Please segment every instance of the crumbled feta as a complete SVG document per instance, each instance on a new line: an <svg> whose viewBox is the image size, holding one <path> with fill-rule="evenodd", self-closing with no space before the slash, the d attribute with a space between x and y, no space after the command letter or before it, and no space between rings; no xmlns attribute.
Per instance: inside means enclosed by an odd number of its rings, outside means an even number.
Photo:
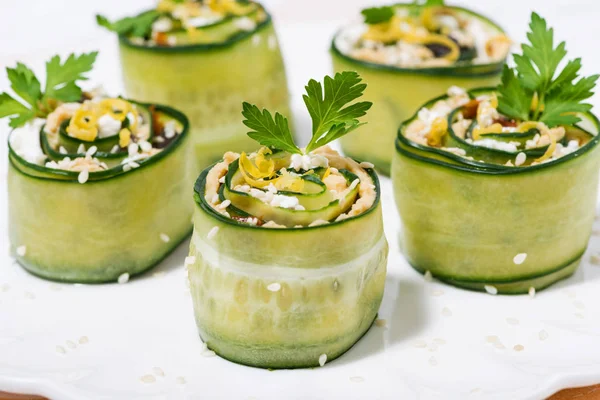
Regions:
<svg viewBox="0 0 600 400"><path fill-rule="evenodd" d="M168 139L169 139L173 138L176 134L176 128L175 121L172 120L165 123L164 128L164 136Z"/></svg>
<svg viewBox="0 0 600 400"><path fill-rule="evenodd" d="M297 197L281 195L274 195L272 200L270 203L271 206L289 209L294 209L299 205L299 201Z"/></svg>
<svg viewBox="0 0 600 400"><path fill-rule="evenodd" d="M98 138L103 138L111 136L118 134L121 128L121 122L117 119L112 118L109 114L105 114L98 119Z"/></svg>
<svg viewBox="0 0 600 400"><path fill-rule="evenodd" d="M555 150L552 156L554 159L559 158L574 152L575 151L579 148L579 144L578 141L574 140L570 140L567 145L566 147L559 143L557 143Z"/></svg>
<svg viewBox="0 0 600 400"><path fill-rule="evenodd" d="M302 170L308 171L309 170L320 167L324 167L325 168L329 166L328 159L322 155L314 154L292 154L291 159L290 167L297 171Z"/></svg>
<svg viewBox="0 0 600 400"><path fill-rule="evenodd" d="M531 140L527 140L525 146L526 149L529 149L538 147L538 145L540 138L540 134L536 134Z"/></svg>
<svg viewBox="0 0 600 400"><path fill-rule="evenodd" d="M242 30L247 31L251 31L255 29L256 27L256 22L253 20L247 17L240 17L242 18L237 18L234 22L235 26Z"/></svg>
<svg viewBox="0 0 600 400"><path fill-rule="evenodd" d="M186 26L191 27L195 27L195 28L204 26L212 24L217 22L224 18L218 15L214 15L212 16L200 16L189 18L186 21Z"/></svg>
<svg viewBox="0 0 600 400"><path fill-rule="evenodd" d="M15 129L10 136L10 145L17 154L28 162L39 165L43 165L46 157L40 145L39 135L41 127L45 124L45 120L37 118L36 119L26 124L22 127Z"/></svg>
<svg viewBox="0 0 600 400"><path fill-rule="evenodd" d="M471 143L476 146L499 150L510 152L517 152L517 146L521 143L517 142L505 142L497 141L492 139L486 138L487 139L476 140Z"/></svg>
<svg viewBox="0 0 600 400"><path fill-rule="evenodd" d="M155 32L167 32L171 30L173 26L171 19L166 17L161 17L156 20L152 25L152 31Z"/></svg>

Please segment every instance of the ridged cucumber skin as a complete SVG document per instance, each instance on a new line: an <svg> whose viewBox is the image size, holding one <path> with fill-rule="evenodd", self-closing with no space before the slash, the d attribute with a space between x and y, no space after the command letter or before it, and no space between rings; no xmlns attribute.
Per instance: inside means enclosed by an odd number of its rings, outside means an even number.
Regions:
<svg viewBox="0 0 600 400"><path fill-rule="evenodd" d="M152 267L165 257L184 239L188 236L191 229L190 219L193 212L193 204L190 200L189 135L169 154L158 161L112 178L81 184L77 182L33 177L22 172L10 161L8 179L9 234L12 249L18 262L27 270L34 274L47 279L66 282L97 283L115 281L123 273L138 274ZM25 255L20 257L15 250L22 245L26 247ZM170 239L166 244L160 237L161 233L168 235Z"/></svg>
<svg viewBox="0 0 600 400"><path fill-rule="evenodd" d="M298 368L319 366L319 356L326 354L329 361L346 352L369 329L376 315L382 299L386 274L388 247L383 231L381 208L380 204L360 217L338 223L311 228L293 229L274 229L250 227L219 219L198 205L194 214L194 231L190 247L190 255L195 256L195 262L187 267L196 319L200 335L210 348L225 358L238 363L264 368ZM272 292L266 288L270 283L279 283L282 289ZM207 234L215 227L219 228L215 236L209 239Z"/></svg>
<svg viewBox="0 0 600 400"><path fill-rule="evenodd" d="M365 100L372 101L373 105L364 119L367 124L360 127L350 135L345 136L340 139L342 148L345 154L357 159L368 160L374 164L379 172L389 176L391 172L390 168L394 152L393 142L396 136L398 126L416 112L420 106L430 99L445 93L450 86L454 85L467 89L484 86L493 86L500 82L500 70L487 74L468 76L440 75L390 71L374 68L348 59L342 56L337 51L331 50L334 72L348 71L355 71L360 74L367 86L364 93Z"/></svg>
<svg viewBox="0 0 600 400"><path fill-rule="evenodd" d="M576 268L590 236L595 213L600 146L594 147L555 165L551 164L513 173L482 173L475 170L453 168L425 159L415 158L399 150L395 153L392 169L395 199L401 218L400 246L409 263L421 271L429 270L433 275L458 286L481 290L483 284L496 285L499 293L525 293L531 286L541 289L571 274ZM527 253L525 261L518 266L512 259L520 253Z"/></svg>
<svg viewBox="0 0 600 400"><path fill-rule="evenodd" d="M195 161L194 176L207 166L221 158L226 151L253 151L258 146L245 134L249 131L241 122L242 102L246 101L274 112L290 115L287 83L283 61L271 21L258 28L255 33L225 46L206 49L188 49L180 51L156 51L151 48L133 47L120 41L120 56L125 88L128 97L142 101L169 104L183 111L190 119Z"/></svg>

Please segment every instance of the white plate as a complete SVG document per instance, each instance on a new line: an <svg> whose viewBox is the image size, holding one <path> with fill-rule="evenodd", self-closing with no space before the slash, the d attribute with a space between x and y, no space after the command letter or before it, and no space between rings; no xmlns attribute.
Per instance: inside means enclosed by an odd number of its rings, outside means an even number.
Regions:
<svg viewBox="0 0 600 400"><path fill-rule="evenodd" d="M56 399L333 399L539 399L566 387L600 383L600 267L589 265L589 253L600 249L600 237L592 237L591 245L577 274L532 298L525 296L496 296L460 290L435 282L428 283L407 265L397 247L398 219L388 178L382 182L386 234L390 243L389 274L380 316L388 322L386 328L374 327L349 353L321 368L309 370L269 371L237 365L217 357L202 357L183 266L187 243L152 271L124 285L74 285L49 283L25 273L7 253L6 211L0 220L0 357L0 390L40 394ZM320 78L328 69L327 40L336 23L295 23L280 27L291 78L297 127L307 132L310 123L299 96L308 77ZM78 49L103 48L94 77L113 90L119 86L114 38L101 31L94 40L71 46ZM485 341L488 335L497 335L505 348L500 350ZM6 146L1 139L2 181L6 178ZM46 53L28 56L36 66L42 66ZM6 210L6 192L0 196L0 210ZM546 341L538 338L541 331L548 332ZM512 350L517 343L525 347L523 351ZM83 345L78 342L84 335L89 341ZM6 81L1 77L2 89Z"/></svg>

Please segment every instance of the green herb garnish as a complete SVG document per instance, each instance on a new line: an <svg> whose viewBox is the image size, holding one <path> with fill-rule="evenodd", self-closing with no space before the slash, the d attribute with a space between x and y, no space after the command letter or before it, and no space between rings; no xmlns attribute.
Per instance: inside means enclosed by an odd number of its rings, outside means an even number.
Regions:
<svg viewBox="0 0 600 400"><path fill-rule="evenodd" d="M150 10L133 17L126 17L111 23L107 18L101 15L96 15L97 24L108 29L109 30L115 32L119 35L127 35L135 37L148 37L151 33L152 29L152 25L160 16L162 14L155 10Z"/></svg>
<svg viewBox="0 0 600 400"><path fill-rule="evenodd" d="M358 122L358 118L362 117L371 106L372 102L362 102L350 103L362 96L367 84L361 84L361 77L355 72L346 71L341 73L336 73L333 78L326 76L324 80L324 93L322 84L311 79L306 87L306 93L303 98L312 120L312 138L304 151L307 153L345 135L363 124ZM266 110L261 111L255 106L244 102L242 114L246 119L242 122L252 130L248 135L262 145L294 153L303 153L294 142L286 117L278 113L275 114L275 118Z"/></svg>
<svg viewBox="0 0 600 400"><path fill-rule="evenodd" d="M592 106L584 101L592 96L595 85L599 75L595 75L578 79L581 66L581 58L570 60L560 72L558 66L567 54L565 42L560 43L554 48L554 32L552 28L548 28L545 20L536 13L532 13L530 25L530 31L527 35L530 44L522 44L522 54L513 54L517 68L504 67L501 83L498 87L499 99L499 111L506 116L523 121L530 120L540 121L551 127L559 125L573 125L581 120L574 114L589 111Z"/></svg>
<svg viewBox="0 0 600 400"><path fill-rule="evenodd" d="M35 117L46 117L54 108L56 102L68 102L77 101L81 98L82 90L75 82L88 79L85 74L91 70L98 52L92 52L78 56L71 54L62 64L58 55L51 58L46 64L46 81L43 93L40 82L31 69L19 62L15 68L6 68L7 74L16 98L7 93L0 93L0 118L11 117L9 125L14 128L20 127Z"/></svg>
<svg viewBox="0 0 600 400"><path fill-rule="evenodd" d="M394 8L390 6L385 6L381 7L375 7L364 9L361 12L364 18L364 22L367 24L377 24L390 21L395 14Z"/></svg>

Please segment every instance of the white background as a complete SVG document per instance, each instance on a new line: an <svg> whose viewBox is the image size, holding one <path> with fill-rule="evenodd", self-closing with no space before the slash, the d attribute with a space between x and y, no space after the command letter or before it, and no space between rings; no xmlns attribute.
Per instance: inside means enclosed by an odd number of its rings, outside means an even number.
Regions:
<svg viewBox="0 0 600 400"><path fill-rule="evenodd" d="M564 387L600 383L600 267L589 264L589 254L600 249L600 237L593 237L582 267L575 276L535 296L497 297L458 290L435 282L427 283L404 262L395 243L398 223L389 180L382 179L386 234L390 243L389 275L380 316L388 321L387 329L373 328L361 342L342 358L320 369L270 372L239 366L220 359L201 357L182 266L186 250L185 245L155 270L125 285L88 286L58 285L33 278L12 263L4 245L0 248L0 389L44 394L55 399L119 398L132 399L358 399L539 399ZM115 36L94 25L94 13L99 12L117 18L151 6L153 2L144 0L0 0L0 67L13 66L18 59L39 71L51 54L102 50L91 80L104 83L109 92L118 93L121 88ZM297 125L306 134L309 121L299 96L309 78L320 78L330 72L329 41L338 24L356 16L359 9L375 2L358 1L274 0L265 2L273 14L285 56ZM568 41L569 55L583 57L583 74L600 73L600 54L597 50L600 33L600 2L589 0L483 1L471 0L457 3L481 11L503 25L516 41L523 40L531 9L540 12L556 30L557 38ZM141 383L139 377L150 373L156 365L167 374L152 384ZM0 184L4 188L6 172L6 145L0 139ZM485 335L498 335L507 347L501 351L485 343ZM90 342L71 351L65 343L88 335ZM6 242L6 218L0 218L0 241ZM8 88L4 72L0 72L0 92ZM6 210L5 192L0 189L0 210ZM549 333L549 339L541 343L537 336L542 329ZM447 343L434 349L432 339L443 338ZM516 343L526 346L519 354L511 349ZM56 345L69 349L64 356L55 351ZM417 341L427 342L428 349L414 347ZM176 384L176 377L185 377L186 385ZM518 325L507 324L507 317L519 320ZM4 135L7 122L1 121L0 130ZM598 104L599 95L591 103Z"/></svg>

